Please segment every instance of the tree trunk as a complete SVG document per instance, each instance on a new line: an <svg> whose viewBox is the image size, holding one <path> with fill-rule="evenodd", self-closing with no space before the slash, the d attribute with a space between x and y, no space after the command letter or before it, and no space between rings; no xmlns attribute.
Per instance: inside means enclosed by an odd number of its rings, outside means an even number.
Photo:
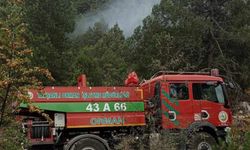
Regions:
<svg viewBox="0 0 250 150"><path fill-rule="evenodd" d="M209 45L208 54L209 52L208 57L208 68L211 68L214 60L214 51L215 53L214 47L211 40L209 41Z"/></svg>
<svg viewBox="0 0 250 150"><path fill-rule="evenodd" d="M11 85L10 87L10 83L7 87L4 99L3 98L3 102L1 110L0 124L0 128L2 125L4 116L5 110L6 105L9 93Z"/></svg>

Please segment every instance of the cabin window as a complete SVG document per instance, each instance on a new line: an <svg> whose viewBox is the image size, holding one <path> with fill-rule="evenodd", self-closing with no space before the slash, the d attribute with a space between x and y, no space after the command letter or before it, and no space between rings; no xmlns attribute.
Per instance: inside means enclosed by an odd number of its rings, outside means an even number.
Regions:
<svg viewBox="0 0 250 150"><path fill-rule="evenodd" d="M189 99L188 88L187 84L185 83L171 83L169 86L169 90L170 98L176 99L179 100L185 100Z"/></svg>
<svg viewBox="0 0 250 150"><path fill-rule="evenodd" d="M223 89L221 85L222 84L216 84L200 83L195 83L192 85L193 89L193 98L196 100L206 100L214 102L222 103L223 104L225 103L225 99Z"/></svg>

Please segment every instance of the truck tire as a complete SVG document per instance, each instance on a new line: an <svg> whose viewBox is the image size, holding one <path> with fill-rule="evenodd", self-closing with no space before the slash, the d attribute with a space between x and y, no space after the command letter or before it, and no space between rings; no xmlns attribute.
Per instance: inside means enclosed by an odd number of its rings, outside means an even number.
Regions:
<svg viewBox="0 0 250 150"><path fill-rule="evenodd" d="M217 145L215 138L211 135L205 132L197 132L199 133L194 133L196 134L192 136L188 144L188 149L193 150L211 150L215 149L215 148Z"/></svg>
<svg viewBox="0 0 250 150"><path fill-rule="evenodd" d="M75 143L74 143L70 149L71 150L106 150L105 145L99 141L95 139L89 138L84 138L82 139L81 139Z"/></svg>

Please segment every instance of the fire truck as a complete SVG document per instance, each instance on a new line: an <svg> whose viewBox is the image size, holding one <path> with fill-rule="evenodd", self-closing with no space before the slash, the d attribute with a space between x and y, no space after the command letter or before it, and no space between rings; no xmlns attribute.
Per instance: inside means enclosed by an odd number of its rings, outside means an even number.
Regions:
<svg viewBox="0 0 250 150"><path fill-rule="evenodd" d="M63 146L63 150L108 150L113 149L114 136L119 134L123 135L130 134L130 131L136 129L143 129L150 124L160 131L167 130L184 131L187 141L184 142L184 149L195 149L199 150L208 149L212 149L214 144L218 143L219 139L225 139L228 129L232 123L232 113L230 109L230 102L227 97L226 84L220 76L217 69L214 69L209 72L181 72L161 71L152 76L149 80L145 80L140 83L138 78L135 72L130 73L125 81L125 86L103 87L93 87L87 86L86 76L82 75L78 77L78 85L69 87L54 86L46 87L41 90L29 90L29 96L32 103L21 103L19 107L21 110L18 115L22 117L23 127L32 145L41 145L50 144L56 147ZM54 121L51 123L37 113L33 113L28 110L29 104L38 108L48 115ZM155 118L154 123L150 122L152 117Z"/></svg>

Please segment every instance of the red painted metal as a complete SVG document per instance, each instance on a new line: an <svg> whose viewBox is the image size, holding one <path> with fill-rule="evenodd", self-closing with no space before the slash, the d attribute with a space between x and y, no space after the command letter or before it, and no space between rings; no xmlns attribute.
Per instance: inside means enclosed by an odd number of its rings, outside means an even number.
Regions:
<svg viewBox="0 0 250 150"><path fill-rule="evenodd" d="M145 121L145 116L144 112L120 112L112 113L114 112L110 112L108 113L67 113L67 128L83 128L102 127L108 127L127 126L141 126L146 124ZM107 119L112 120L108 123L107 124ZM104 118L104 121L99 123L100 120L101 122ZM114 119L118 121L116 123L114 120ZM121 119L123 120L118 120ZM106 124L105 122L106 120Z"/></svg>
<svg viewBox="0 0 250 150"><path fill-rule="evenodd" d="M149 80L145 81L141 86L145 86L143 85L147 84L157 81L219 81L223 82L223 79L219 77L212 76L206 75L182 75L179 74L175 75L161 75Z"/></svg>
<svg viewBox="0 0 250 150"><path fill-rule="evenodd" d="M179 100L179 106L174 105L167 99L161 94L161 100L165 99L168 104L177 111L180 112L176 119L179 121L179 125L177 126L168 118L162 113L162 127L166 129L181 128L187 128L191 123L195 122L195 115L200 115L203 110L207 111L209 115L209 119L202 119L199 121L205 121L210 123L217 127L221 126L226 127L232 125L232 113L230 108L226 108L223 104L213 102L205 100L194 100L193 96L192 83L196 83L217 82L223 82L223 79L219 77L206 75L169 75L161 75L156 77L141 84L141 87L143 91L145 99L149 99L153 97L155 92L154 88L156 83L159 82L161 83L161 90L163 89L169 92L168 84L172 82L173 83L184 83L188 84L189 92L189 100ZM225 123L219 120L219 115L222 111L227 114L228 119ZM169 110L163 105L163 101L162 104L162 108L161 108L163 112L169 112Z"/></svg>
<svg viewBox="0 0 250 150"><path fill-rule="evenodd" d="M195 122L195 115L199 115L204 110L208 112L210 116L206 121L211 123L216 126L226 126L231 125L232 117L230 109L224 107L223 104L215 103L207 101L202 101L194 100L193 97L192 88L191 84L194 82L216 82L218 81L223 82L223 79L219 77L206 75L191 75L171 74L167 75L160 75L153 78L140 85L140 87L86 87L86 77L81 75L78 79L79 87L46 87L41 91L44 93L57 93L58 97L46 98L38 98L38 91L31 90L32 94L32 102L39 102L83 102L128 102L141 101L151 99L154 95L155 89L154 89L156 82L161 82L161 89L167 92L169 91L168 83L173 83L184 82L188 84L189 92L189 99L179 101L178 106L172 104L169 99L165 99L163 95L161 95L161 100L165 100L165 102L169 104L169 106L176 110L180 114L176 117L180 124L178 126L171 121L164 115L162 115L162 126L165 128L187 128L191 123ZM67 127L89 127L118 126L123 125L127 126L134 125L145 125L145 114L148 108L149 107L145 106L145 112L115 112L99 113L95 112L89 113L69 113L65 115L67 116L66 121ZM84 97L84 93L106 93L104 92L115 93L128 93L127 97L92 97L88 98ZM121 123L104 123L97 125L92 125L90 119L93 118L106 118L110 119L110 117L118 118L119 117L125 120ZM135 72L131 72L125 82L127 86L138 84L138 78ZM218 114L223 111L228 115L228 120L222 123L219 119ZM80 96L76 98L60 97L62 93L76 93ZM162 111L170 112L166 106L162 105ZM218 73L215 69L215 74Z"/></svg>
<svg viewBox="0 0 250 150"><path fill-rule="evenodd" d="M87 75L82 74L84 75L80 75L77 80L78 82L78 86L81 87L87 87L86 76Z"/></svg>
<svg viewBox="0 0 250 150"><path fill-rule="evenodd" d="M30 90L29 92L32 94L31 99L32 102L80 102L84 101L89 102L97 101L101 102L118 101L134 101L143 100L143 94L141 89L137 87L75 87L71 86L73 87L46 87L39 92L36 90ZM129 95L129 97L125 97L119 98L117 97L113 98L85 98L83 97L83 93L108 93L124 93ZM69 98L65 97L49 98L39 98L38 95L39 93L43 94L48 93L55 93L59 96L62 96L62 93L75 93L79 95L79 98Z"/></svg>

